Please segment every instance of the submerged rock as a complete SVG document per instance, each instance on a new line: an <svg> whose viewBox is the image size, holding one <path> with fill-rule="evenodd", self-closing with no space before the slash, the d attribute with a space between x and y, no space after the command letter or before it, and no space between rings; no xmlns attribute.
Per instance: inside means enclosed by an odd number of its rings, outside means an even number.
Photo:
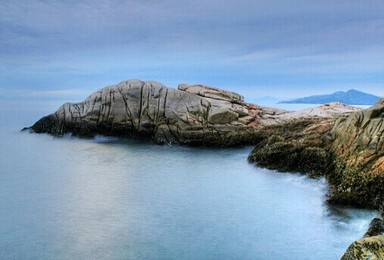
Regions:
<svg viewBox="0 0 384 260"><path fill-rule="evenodd" d="M69 132L79 136L93 136L97 134L123 136L149 137L157 144L171 144L176 143L192 145L208 145L229 146L247 143L252 143L255 128L262 126L258 122L259 118L277 111L265 110L258 106L245 103L241 95L211 87L199 85L190 86L185 84L179 85L178 89L167 88L160 83L152 81L128 80L116 85L104 88L90 95L84 102L76 103L67 103L61 106L56 112L41 119L30 128L35 133L47 133L59 136Z"/></svg>

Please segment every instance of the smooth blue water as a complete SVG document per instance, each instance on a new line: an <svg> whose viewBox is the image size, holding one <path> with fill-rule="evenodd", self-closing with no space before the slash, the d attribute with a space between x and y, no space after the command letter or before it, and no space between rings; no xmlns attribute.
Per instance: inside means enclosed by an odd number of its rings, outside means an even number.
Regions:
<svg viewBox="0 0 384 260"><path fill-rule="evenodd" d="M194 148L175 146L159 146L133 140L99 137L94 139L56 138L46 135L23 133L17 131L23 126L32 124L39 117L54 111L46 106L36 106L1 109L0 148L0 259L338 259L352 241L361 237L366 230L370 221L378 213L371 211L329 207L324 203L327 186L324 179L314 180L298 174L285 174L258 168L248 163L246 159L252 147L225 149Z"/></svg>

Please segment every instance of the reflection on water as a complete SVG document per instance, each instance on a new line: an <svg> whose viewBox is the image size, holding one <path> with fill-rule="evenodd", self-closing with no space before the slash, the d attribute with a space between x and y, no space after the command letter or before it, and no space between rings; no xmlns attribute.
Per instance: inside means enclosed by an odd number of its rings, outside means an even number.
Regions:
<svg viewBox="0 0 384 260"><path fill-rule="evenodd" d="M101 137L90 140L83 140L69 137L59 138L36 134L3 132L1 140L0 207L0 259L7 259L160 259L178 259L182 258L203 259L338 259L352 241L362 236L376 212L328 206L324 203L327 187L324 179L311 179L299 174L289 174L261 169L247 163L246 159L252 147L228 149L198 148L158 146L133 140Z"/></svg>

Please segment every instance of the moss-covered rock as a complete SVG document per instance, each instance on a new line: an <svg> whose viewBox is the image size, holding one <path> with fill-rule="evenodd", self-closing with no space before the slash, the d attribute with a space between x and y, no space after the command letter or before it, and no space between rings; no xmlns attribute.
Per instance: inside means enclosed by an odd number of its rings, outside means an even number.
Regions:
<svg viewBox="0 0 384 260"><path fill-rule="evenodd" d="M259 166L286 172L293 171L304 173L314 176L322 175L333 168L333 154L327 150L331 143L330 137L328 134L331 128L329 123L334 120L321 120L317 119L305 120L301 119L292 121L284 124L263 128L258 134L256 145L248 158L249 161L256 162Z"/></svg>
<svg viewBox="0 0 384 260"><path fill-rule="evenodd" d="M256 146L249 156L249 161L256 163L260 166L283 171L292 171L301 172L316 176L323 175L327 177L331 187L328 201L332 203L376 209L380 208L384 200L384 98L378 104L368 109L352 113L348 116L340 116L339 118L297 119L263 128L258 135Z"/></svg>
<svg viewBox="0 0 384 260"><path fill-rule="evenodd" d="M340 260L350 260L373 259L384 259L384 223L382 219L377 218L372 221L369 229L366 233L363 238L352 243L348 248L345 253Z"/></svg>

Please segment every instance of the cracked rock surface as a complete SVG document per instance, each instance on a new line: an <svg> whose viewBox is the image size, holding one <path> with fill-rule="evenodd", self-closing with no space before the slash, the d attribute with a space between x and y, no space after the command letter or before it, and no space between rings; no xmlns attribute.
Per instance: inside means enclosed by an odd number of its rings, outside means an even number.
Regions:
<svg viewBox="0 0 384 260"><path fill-rule="evenodd" d="M333 142L331 148L336 158L335 172L330 178L330 184L338 183L332 191L331 202L342 204L347 204L378 209L384 207L384 99L381 99L374 107L353 113L348 118L339 118L336 122L333 128L332 133Z"/></svg>
<svg viewBox="0 0 384 260"><path fill-rule="evenodd" d="M201 85L192 85L180 84L178 89L167 88L160 83L152 81L128 80L113 86L104 88L90 95L85 101L78 103L65 103L54 113L42 118L28 129L37 133L47 133L58 136L68 133L79 136L91 137L98 134L120 136L132 136L151 139L159 144L214 145L223 147L244 144L256 144L248 159L260 166L289 172L296 171L315 176L324 175L330 183L329 201L331 203L377 209L384 209L384 98L371 108L363 110L337 103L328 104L314 109L290 112L245 103L243 97L236 93ZM342 259L384 259L383 220L376 220L364 238L353 243Z"/></svg>
<svg viewBox="0 0 384 260"><path fill-rule="evenodd" d="M47 133L59 136L69 132L78 136L93 136L97 134L120 136L128 136L147 137L160 144L171 144L176 143L192 145L206 145L229 146L247 143L252 143L254 129L262 126L262 116L277 114L280 110L264 109L255 105L245 103L243 97L236 93L221 90L216 88L200 85L191 86L181 83L177 89L168 88L160 83L153 81L128 80L113 86L106 87L90 95L85 101L78 103L67 103L61 106L56 112L41 119L32 126L31 130L37 133Z"/></svg>

